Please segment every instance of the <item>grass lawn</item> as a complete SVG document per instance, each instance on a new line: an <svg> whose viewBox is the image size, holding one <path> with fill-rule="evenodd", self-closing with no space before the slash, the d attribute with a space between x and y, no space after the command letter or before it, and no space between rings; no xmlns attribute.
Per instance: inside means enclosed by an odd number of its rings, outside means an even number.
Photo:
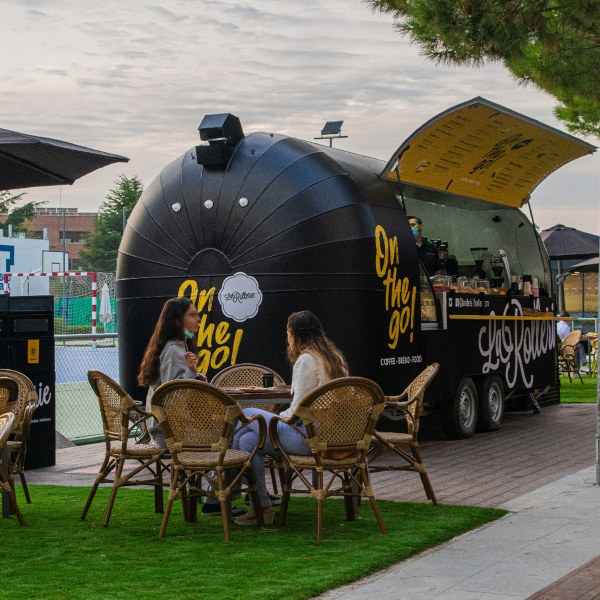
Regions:
<svg viewBox="0 0 600 600"><path fill-rule="evenodd" d="M95 598L110 599L139 597L145 600L171 598L180 600L203 599L295 599L306 598L369 574L506 514L503 510L473 507L383 502L378 503L390 534L383 536L379 531L368 502L360 507L360 517L354 522L345 521L343 502L332 499L325 504L324 539L320 544L315 541L316 503L310 498L292 498L287 525L283 531L272 525L261 529L232 526L232 541L228 544L223 541L220 517L200 516L194 525L183 522L180 503L176 502L164 540L157 537L161 516L153 513L152 490L120 489L109 527L106 531L100 524L108 498L108 489L99 490L86 522L78 519L89 489L51 486L31 486L32 505L26 505L19 489L18 496L28 527L21 528L14 518L0 521L0 597L15 599L49 598L73 600Z"/></svg>
<svg viewBox="0 0 600 600"><path fill-rule="evenodd" d="M573 378L573 382L571 384L567 376L561 376L561 385L560 389L561 403L597 403L597 377L590 378L587 374L582 374L583 386L578 377Z"/></svg>

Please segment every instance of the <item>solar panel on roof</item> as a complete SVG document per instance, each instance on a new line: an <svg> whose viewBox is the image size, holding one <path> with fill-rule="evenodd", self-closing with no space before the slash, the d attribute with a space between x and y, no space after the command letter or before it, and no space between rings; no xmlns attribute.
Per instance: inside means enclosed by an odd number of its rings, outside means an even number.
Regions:
<svg viewBox="0 0 600 600"><path fill-rule="evenodd" d="M325 126L321 131L321 135L337 135L341 133L342 125L344 121L330 121L326 122Z"/></svg>

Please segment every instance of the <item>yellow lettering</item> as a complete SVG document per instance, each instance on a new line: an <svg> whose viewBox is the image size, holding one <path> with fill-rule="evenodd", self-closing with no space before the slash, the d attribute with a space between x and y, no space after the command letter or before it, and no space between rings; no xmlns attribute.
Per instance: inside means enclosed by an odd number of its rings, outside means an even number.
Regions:
<svg viewBox="0 0 600 600"><path fill-rule="evenodd" d="M416 285L411 288L409 277L399 279L397 266L400 262L399 255L399 245L397 235L389 238L382 225L377 225L375 229L375 269L378 277L382 280L385 290L385 312L391 312L389 326L389 341L388 345L390 349L396 349L400 335L406 333L410 326L409 340L412 344L414 337L413 333L416 291Z"/></svg>
<svg viewBox="0 0 600 600"><path fill-rule="evenodd" d="M398 310L394 310L391 317L389 327L389 337L390 341L387 346L391 349L395 349L397 345L399 338L399 320L400 314Z"/></svg>
<svg viewBox="0 0 600 600"><path fill-rule="evenodd" d="M376 270L378 277L383 278L386 272L388 263L387 250L388 241L386 233L382 226L378 225L375 229L376 259Z"/></svg>
<svg viewBox="0 0 600 600"><path fill-rule="evenodd" d="M229 323L225 322L220 322L216 329L215 336L215 341L217 345L222 345L226 344L230 337L230 333L228 333L229 327Z"/></svg>
<svg viewBox="0 0 600 600"><path fill-rule="evenodd" d="M192 303L196 303L198 295L198 286L195 280L185 280L181 285L178 291L178 297L182 297L186 296L186 293L189 287L192 290L188 296Z"/></svg>
<svg viewBox="0 0 600 600"><path fill-rule="evenodd" d="M210 363L211 354L210 350L205 349L201 349L198 353L198 371L206 375L209 369Z"/></svg>
<svg viewBox="0 0 600 600"><path fill-rule="evenodd" d="M221 346L214 351L211 361L211 367L214 369L218 369L226 362L229 357L229 348L226 346ZM218 358L221 353L222 357L220 359Z"/></svg>
<svg viewBox="0 0 600 600"><path fill-rule="evenodd" d="M208 302L207 312L211 312L212 310L213 301L216 288L213 287L208 290L201 290L197 308L198 312L202 312L205 308Z"/></svg>
<svg viewBox="0 0 600 600"><path fill-rule="evenodd" d="M197 344L199 348L207 346L209 348L211 348L213 344L213 336L215 325L210 322L207 326L208 314L203 314L200 321L198 333Z"/></svg>
<svg viewBox="0 0 600 600"><path fill-rule="evenodd" d="M237 357L243 334L243 330L239 328L236 332L233 345L231 363L233 366L237 361Z"/></svg>

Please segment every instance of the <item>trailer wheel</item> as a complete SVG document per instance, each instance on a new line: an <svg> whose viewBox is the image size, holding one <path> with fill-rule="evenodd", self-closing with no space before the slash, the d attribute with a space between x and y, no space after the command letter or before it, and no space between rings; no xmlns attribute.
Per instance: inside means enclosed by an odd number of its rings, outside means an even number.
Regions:
<svg viewBox="0 0 600 600"><path fill-rule="evenodd" d="M470 377L466 377L461 380L454 398L451 401L447 402L442 413L442 427L446 436L450 439L464 439L472 436L475 430L477 424L478 406L478 399L476 386Z"/></svg>
<svg viewBox="0 0 600 600"><path fill-rule="evenodd" d="M504 389L502 379L498 376L489 376L479 382L478 389L479 404L477 430L486 432L498 430L501 426L504 410Z"/></svg>

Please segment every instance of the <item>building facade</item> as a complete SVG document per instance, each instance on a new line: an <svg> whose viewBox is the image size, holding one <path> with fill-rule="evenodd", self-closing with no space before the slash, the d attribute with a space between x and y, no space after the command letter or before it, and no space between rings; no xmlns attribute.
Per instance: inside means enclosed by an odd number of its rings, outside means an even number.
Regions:
<svg viewBox="0 0 600 600"><path fill-rule="evenodd" d="M86 269L81 259L81 252L84 246L85 235L93 230L99 214L88 212L79 212L77 208L39 207L36 211L36 215L29 225L32 239L48 239L50 250L67 253L69 257L68 269L72 271ZM0 215L0 228L5 221L8 215Z"/></svg>

